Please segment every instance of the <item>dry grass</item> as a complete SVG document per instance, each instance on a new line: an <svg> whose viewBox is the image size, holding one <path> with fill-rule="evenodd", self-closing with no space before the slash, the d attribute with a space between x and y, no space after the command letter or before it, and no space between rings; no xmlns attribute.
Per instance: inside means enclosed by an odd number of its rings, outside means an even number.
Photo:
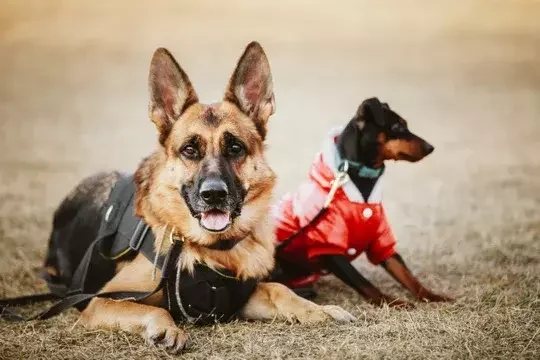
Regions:
<svg viewBox="0 0 540 360"><path fill-rule="evenodd" d="M219 97L235 61L246 41L258 38L265 46L273 66L278 110L271 123L269 158L280 178L279 195L302 179L327 128L345 121L363 98L377 94L408 119L413 129L433 142L438 148L429 159L417 165L397 164L388 168L387 207L404 257L423 281L436 290L457 296L455 304L423 305L410 312L371 308L333 277L321 281L319 303L338 303L360 318L354 325L307 326L240 322L212 327L189 327L194 344L182 358L212 359L297 358L330 359L367 358L417 359L464 358L538 358L540 353L540 163L540 95L538 2L528 1L484 1L450 2L418 0L407 6L396 0L373 2L343 2L330 8L307 0L263 6L240 0L235 7L223 5L216 13L208 3L169 2L170 9L152 2L67 2L63 3L25 0L0 4L0 292L0 298L44 290L37 276L46 245L52 211L76 180L101 168L133 169L139 159L154 147L155 133L146 116L146 72L151 51L160 44L170 47L189 73L204 100ZM147 347L137 336L109 331L88 331L77 323L77 315L73 312L45 322L11 325L0 321L0 359L118 359L167 358L165 352ZM363 273L390 294L408 296L385 273L368 265L362 257L357 264Z"/></svg>
<svg viewBox="0 0 540 360"><path fill-rule="evenodd" d="M427 283L444 292L458 294L458 299L454 304L436 305L422 305L412 311L399 311L388 309L376 309L364 304L348 289L332 278L319 285L321 303L337 303L354 312L359 319L355 325L336 325L304 326L279 323L268 324L240 322L210 327L187 327L193 341L191 349L183 357L187 359L302 358L335 359L362 358L395 358L399 359L422 358L536 358L540 349L538 334L540 327L539 309L540 258L537 237L535 246L525 241L512 245L497 244L488 252L471 253L474 263L453 262L449 256L440 256L437 261L430 255L420 253L416 258L415 266ZM44 322L18 325L2 324L2 336L0 340L0 359L34 358L39 359L162 358L168 355L160 350L148 348L138 336L103 330L90 332L77 324L77 315L73 313ZM3 289L19 289L18 284L29 284L35 277L34 271L26 271L19 263L17 270L1 277ZM390 281L379 274L369 274L391 292L402 293ZM530 229L518 234L525 238ZM524 254L523 247L531 248L528 254ZM31 287L27 285L24 289L29 292ZM530 235L528 241L534 241L534 237Z"/></svg>

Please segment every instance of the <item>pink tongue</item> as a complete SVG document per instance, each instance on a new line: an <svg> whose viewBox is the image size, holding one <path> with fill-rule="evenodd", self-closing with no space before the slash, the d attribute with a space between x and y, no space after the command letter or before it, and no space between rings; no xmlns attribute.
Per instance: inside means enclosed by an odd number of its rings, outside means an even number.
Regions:
<svg viewBox="0 0 540 360"><path fill-rule="evenodd" d="M228 225L230 221L229 214L216 211L210 211L212 212L203 213L201 216L201 224L207 229L216 231L224 229Z"/></svg>

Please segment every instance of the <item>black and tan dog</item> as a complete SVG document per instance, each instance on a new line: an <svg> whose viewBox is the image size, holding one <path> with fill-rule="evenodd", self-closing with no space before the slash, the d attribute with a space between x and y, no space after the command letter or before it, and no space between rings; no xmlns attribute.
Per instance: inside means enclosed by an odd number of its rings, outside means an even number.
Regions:
<svg viewBox="0 0 540 360"><path fill-rule="evenodd" d="M277 256L279 266L274 278L293 288L304 287L307 294L313 294L309 286L322 275L332 273L353 288L370 302L378 305L387 303L396 307L412 307L411 303L384 295L357 271L350 262L364 252L372 263L381 265L417 298L424 301L448 301L449 297L437 294L424 287L411 272L395 249L396 241L389 225L382 203L382 184L386 161L391 160L414 162L421 160L435 150L433 146L409 130L407 122L387 105L376 98L364 100L355 115L344 128L337 129L331 133L323 151L316 157L307 181L294 193L286 195L276 210L277 222L276 235L279 242Z"/></svg>
<svg viewBox="0 0 540 360"><path fill-rule="evenodd" d="M269 206L276 177L264 158L264 144L268 120L275 108L271 74L269 64L261 46L255 42L248 45L231 78L222 102L210 105L201 104L188 77L166 49L158 49L152 58L149 77L150 99L150 116L159 133L159 145L156 151L142 161L134 176L136 189L133 203L135 214L144 220L157 239L154 247L156 254L165 254L172 244L167 239L184 242L178 265L183 272L195 277L199 266L221 273L226 272L240 282L256 281L237 314L239 318L269 320L274 318L302 322L316 322L331 319L346 322L354 320L353 316L338 306L321 306L299 297L282 284L259 282L274 267L274 241L273 228L268 220ZM100 174L85 180L71 192L56 212L47 265L49 276L59 277L70 270L62 265L62 258L75 256L80 259L88 245L96 236L104 213L107 221L109 214L106 205L114 185L125 177L115 172ZM176 352L183 348L188 337L176 324L170 312L161 306L166 300L161 290L142 303L95 298L83 309L82 318L88 326L117 328L139 334L150 342ZM151 291L159 281L152 278L153 263L140 253L131 259L120 258L116 265L115 276L100 290L105 291ZM216 294L201 294L200 301L205 301ZM228 243L229 247L219 248L222 242ZM188 305L198 306L197 301Z"/></svg>

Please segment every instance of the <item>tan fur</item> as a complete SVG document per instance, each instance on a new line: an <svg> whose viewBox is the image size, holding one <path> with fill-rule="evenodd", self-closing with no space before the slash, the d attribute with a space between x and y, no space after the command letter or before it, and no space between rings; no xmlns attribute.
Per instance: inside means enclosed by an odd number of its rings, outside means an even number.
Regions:
<svg viewBox="0 0 540 360"><path fill-rule="evenodd" d="M381 150L375 162L376 166L381 166L387 160L399 160L418 161L425 157L425 155L422 149L422 141L419 139L412 140L398 139L392 139L387 141L387 139L384 132L380 132L377 137L378 143ZM408 158L403 158L404 153ZM403 120L399 122L405 123L405 121Z"/></svg>
<svg viewBox="0 0 540 360"><path fill-rule="evenodd" d="M403 154L407 155L411 161L416 161L420 160L426 156L422 149L422 142L419 140L403 140L390 140L385 143L383 149L383 158L386 160L403 160Z"/></svg>
<svg viewBox="0 0 540 360"><path fill-rule="evenodd" d="M269 208L276 177L266 162L263 151L267 120L275 108L270 69L265 55L259 44L253 43L246 48L231 79L223 102L211 105L200 104L187 75L165 49L158 49L154 55L150 69L150 116L159 131L160 147L152 154L142 161L135 175L136 186L136 214L144 219L154 232L157 250L163 253L171 246L170 237L185 242L179 264L190 271L196 263L203 263L215 269L228 269L241 279L266 277L274 266L274 238L272 225L269 221ZM247 145L246 155L233 164L233 170L247 191L240 216L236 218L231 226L221 233L212 233L204 230L193 216L180 192L182 185L191 182L201 163L181 157L179 150L186 139L195 134L201 138L206 164L213 167L212 159L218 155L225 130L240 139ZM187 340L186 334L177 328L169 312L154 306L161 303L163 293L158 293L143 304L94 299L83 312L85 323L91 327L107 326L141 334L149 342L162 346L173 352L181 350ZM266 283L260 283L242 313L247 319L267 319L278 318L303 322L321 321L332 318L339 321L352 321L352 315L338 307L317 305L299 297L283 285ZM133 261L119 265L115 277L104 287L103 291L129 290L150 291L156 286L158 280L152 280L153 265L140 254ZM213 250L206 248L220 239L244 239L229 251Z"/></svg>
<svg viewBox="0 0 540 360"><path fill-rule="evenodd" d="M242 311L243 318L258 320L269 320L276 319L285 320L291 322L310 323L314 323L332 319L342 322L348 322L356 320L353 316L338 306L330 305L321 306L298 296L290 289L283 284L275 283L260 283L252 296Z"/></svg>

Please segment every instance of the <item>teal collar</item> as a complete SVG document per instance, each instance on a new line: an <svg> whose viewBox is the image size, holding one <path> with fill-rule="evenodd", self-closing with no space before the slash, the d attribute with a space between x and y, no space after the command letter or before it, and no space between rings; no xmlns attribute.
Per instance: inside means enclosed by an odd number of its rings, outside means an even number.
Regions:
<svg viewBox="0 0 540 360"><path fill-rule="evenodd" d="M379 168L375 168L369 167L362 163L346 159L342 159L337 148L335 149L336 156L336 162L338 165L337 169L340 171L348 172L349 169L356 169L359 176L363 178L375 179L381 176L385 169L384 165Z"/></svg>

